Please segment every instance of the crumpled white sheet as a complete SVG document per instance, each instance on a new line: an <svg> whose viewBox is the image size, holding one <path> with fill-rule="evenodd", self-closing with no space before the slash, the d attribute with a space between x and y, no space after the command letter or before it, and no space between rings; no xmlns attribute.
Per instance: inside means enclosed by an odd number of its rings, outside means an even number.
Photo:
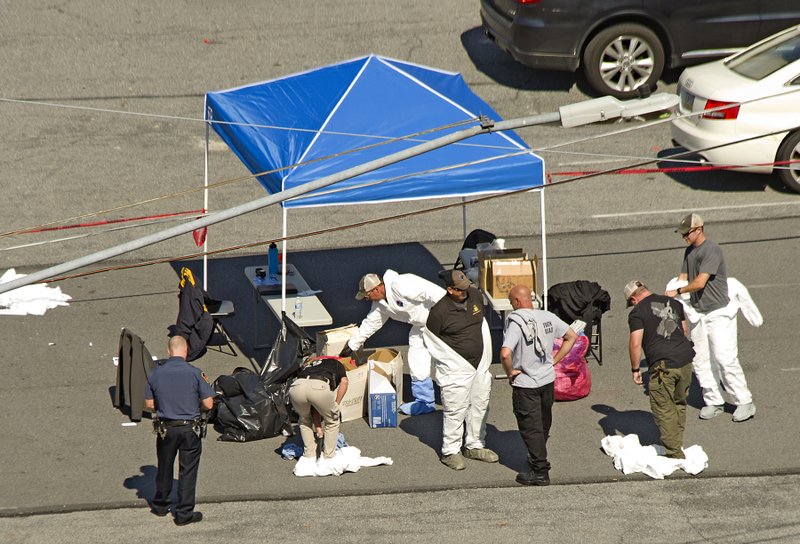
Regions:
<svg viewBox="0 0 800 544"><path fill-rule="evenodd" d="M63 293L59 287L49 287L44 282L25 286L0 294L0 315L44 315L47 310L60 306L67 306L72 297ZM4 283L26 276L22 274L17 274L12 267L0 277L0 283Z"/></svg>
<svg viewBox="0 0 800 544"><path fill-rule="evenodd" d="M293 474L300 477L315 476L337 476L347 472L357 472L363 467L369 467L381 465L393 465L393 460L389 457L378 457L374 458L362 457L359 448L347 446L337 450L335 456L330 459L322 458L316 459L300 456L293 470Z"/></svg>
<svg viewBox="0 0 800 544"><path fill-rule="evenodd" d="M608 435L601 440L601 446L605 453L613 458L615 468L626 474L641 472L655 479L662 479L679 468L692 475L698 474L708 466L708 457L701 446L694 445L684 449L685 459L674 459L663 456L665 449L661 445L642 446L636 433L624 436Z"/></svg>

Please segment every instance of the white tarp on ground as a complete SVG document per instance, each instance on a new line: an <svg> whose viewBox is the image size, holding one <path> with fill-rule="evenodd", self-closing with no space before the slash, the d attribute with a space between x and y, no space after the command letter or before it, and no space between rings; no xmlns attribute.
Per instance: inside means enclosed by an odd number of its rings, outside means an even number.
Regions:
<svg viewBox="0 0 800 544"><path fill-rule="evenodd" d="M636 433L624 436L608 435L601 440L601 447L606 454L613 458L615 468L626 474L641 472L656 479L662 479L679 468L692 475L698 474L708 466L708 456L700 446L694 445L684 449L685 459L674 459L663 456L665 449L661 445L642 446Z"/></svg>
<svg viewBox="0 0 800 544"><path fill-rule="evenodd" d="M293 471L294 475L302 477L313 476L323 476L340 475L345 472L357 472L363 467L369 467L381 465L393 465L393 459L386 457L369 458L361 456L361 452L358 448L347 446L337 450L335 456L329 460L324 458L314 459L301 456L298 460Z"/></svg>
<svg viewBox="0 0 800 544"><path fill-rule="evenodd" d="M68 302L72 297L62 292L59 287L49 287L44 283L25 286L0 294L0 315L44 315L47 310L60 306L68 306ZM26 276L22 274L17 274L12 267L0 277L0 283L4 283Z"/></svg>

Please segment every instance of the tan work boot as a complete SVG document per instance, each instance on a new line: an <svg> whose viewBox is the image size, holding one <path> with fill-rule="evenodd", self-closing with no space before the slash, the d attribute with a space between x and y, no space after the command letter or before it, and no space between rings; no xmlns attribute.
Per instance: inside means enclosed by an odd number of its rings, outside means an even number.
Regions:
<svg viewBox="0 0 800 544"><path fill-rule="evenodd" d="M459 453L454 454L446 455L441 457L441 462L448 467L454 470L464 470L466 467L464 460L464 457Z"/></svg>
<svg viewBox="0 0 800 544"><path fill-rule="evenodd" d="M499 461L499 457L496 452L487 448L476 448L472 449L466 448L463 455L465 458L475 460L481 461L489 463L495 463Z"/></svg>

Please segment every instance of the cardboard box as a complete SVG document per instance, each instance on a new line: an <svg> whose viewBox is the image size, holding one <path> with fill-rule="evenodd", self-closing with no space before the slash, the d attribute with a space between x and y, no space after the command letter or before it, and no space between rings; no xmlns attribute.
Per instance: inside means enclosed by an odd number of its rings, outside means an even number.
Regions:
<svg viewBox="0 0 800 544"><path fill-rule="evenodd" d="M486 262L486 283L484 289L488 294L494 298L506 298L510 290L517 285L524 285L528 287L535 293L536 291L536 260L510 259L491 259Z"/></svg>
<svg viewBox="0 0 800 544"><path fill-rule="evenodd" d="M487 274L490 267L490 261L494 260L511 259L525 260L528 258L527 253L520 248L504 249L502 250L490 248L478 252L479 282L478 284L481 289L488 292L488 287Z"/></svg>
<svg viewBox="0 0 800 544"><path fill-rule="evenodd" d="M397 427L397 417L398 399L402 399L402 388L403 364L401 355L396 350L386 349L378 349L369 356L368 363L369 372L367 388L368 392L368 423L371 428Z"/></svg>
<svg viewBox="0 0 800 544"><path fill-rule="evenodd" d="M369 364L358 366L343 360L343 364L347 367L348 389L340 403L340 414L343 422L360 419L369 413L368 405L369 401L368 390ZM381 348L373 350L365 350L365 354L369 355L369 360L375 360L382 365L390 365L391 381L395 388L397 399L402 399L403 367L402 356L397 352L390 349Z"/></svg>
<svg viewBox="0 0 800 544"><path fill-rule="evenodd" d="M365 403L367 387L368 371L368 365L363 365L347 371L348 385L348 389L340 403L340 408L341 420L344 422L363 418L365 413Z"/></svg>
<svg viewBox="0 0 800 544"><path fill-rule="evenodd" d="M358 328L355 324L349 324L344 326L332 329L317 332L316 339L317 355L338 355L341 351L348 340L354 335Z"/></svg>

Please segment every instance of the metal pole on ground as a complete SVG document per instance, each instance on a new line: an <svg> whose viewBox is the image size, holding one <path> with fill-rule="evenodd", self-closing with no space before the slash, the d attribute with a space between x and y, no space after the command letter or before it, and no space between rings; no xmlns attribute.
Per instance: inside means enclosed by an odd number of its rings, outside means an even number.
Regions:
<svg viewBox="0 0 800 544"><path fill-rule="evenodd" d="M0 294L34 283L39 282L127 253L215 224L294 198L360 175L483 133L498 132L537 125L559 122L564 126L575 126L630 115L634 110L639 116L645 112L645 102L652 104L652 111L676 106L677 96L661 93L648 98L621 102L609 96L562 107L559 111L496 122L481 116L479 125L455 132L420 144L410 148L272 195L229 208L177 226L82 257L32 273L20 278L0 284Z"/></svg>

